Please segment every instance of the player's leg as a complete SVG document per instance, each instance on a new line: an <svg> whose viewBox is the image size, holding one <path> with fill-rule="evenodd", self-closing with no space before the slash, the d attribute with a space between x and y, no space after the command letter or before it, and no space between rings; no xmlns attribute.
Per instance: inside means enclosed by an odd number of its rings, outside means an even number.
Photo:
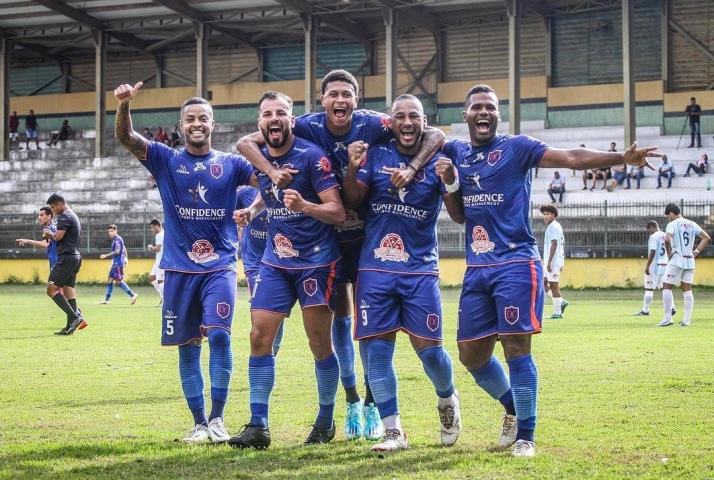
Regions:
<svg viewBox="0 0 714 480"><path fill-rule="evenodd" d="M673 299L672 286L681 284L683 271L682 269L670 263L666 268L662 288L662 293L664 314L663 318L657 326L663 327L672 325L673 323L672 319Z"/></svg>
<svg viewBox="0 0 714 480"><path fill-rule="evenodd" d="M683 271L681 284L681 288L683 297L684 313L680 326L691 326L691 317L694 306L694 298L692 288L694 269L688 269Z"/></svg>
<svg viewBox="0 0 714 480"><path fill-rule="evenodd" d="M109 304L113 291L115 281L114 277L115 273L115 268L113 265L110 269L107 280L107 283L105 291L105 297L104 301L100 302L100 304Z"/></svg>
<svg viewBox="0 0 714 480"><path fill-rule="evenodd" d="M258 269L248 270L244 271L249 297L249 301L252 305L252 300L254 292L261 280L260 277L260 273ZM273 355L276 356L279 352L283 336L285 322L283 321L277 331L275 337L273 344Z"/></svg>
<svg viewBox="0 0 714 480"><path fill-rule="evenodd" d="M549 317L552 319L562 319L563 312L568 303L562 298L559 286L559 279L560 271L555 272L546 272L545 275L549 285L549 289L552 295L553 309L554 307L553 314Z"/></svg>
<svg viewBox="0 0 714 480"><path fill-rule="evenodd" d="M81 318L76 312L63 293L62 287L67 286L74 287L77 273L82 260L76 259L70 255L64 255L59 258L57 262L50 272L46 293L62 311L66 314L67 320L65 327L54 333L60 335L67 335L73 333L74 329L78 328L81 322Z"/></svg>
<svg viewBox="0 0 714 480"><path fill-rule="evenodd" d="M132 291L128 284L124 282L123 277L124 279L123 267L116 267L116 273L114 278L117 280L117 284L131 299L131 305L135 304L138 297L138 295Z"/></svg>
<svg viewBox="0 0 714 480"><path fill-rule="evenodd" d="M538 373L536 365L531 354L531 334L511 335L502 337L501 341L509 370L509 375L517 418L517 428L516 441L513 452L513 456L533 456L535 452L535 432L537 415Z"/></svg>

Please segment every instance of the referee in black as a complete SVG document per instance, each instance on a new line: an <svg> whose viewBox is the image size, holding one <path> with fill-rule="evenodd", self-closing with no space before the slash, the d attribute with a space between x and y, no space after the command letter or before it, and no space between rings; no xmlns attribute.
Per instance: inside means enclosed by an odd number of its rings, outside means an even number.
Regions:
<svg viewBox="0 0 714 480"><path fill-rule="evenodd" d="M77 306L75 287L77 275L81 266L81 256L78 250L79 239L81 231L80 221L76 215L68 206L63 196L56 193L51 195L47 201L57 221L57 230L53 235L47 228L42 234L50 236L56 241L58 258L57 262L50 272L47 289L47 294L67 316L67 322L65 327L54 333L58 335L72 335L75 330L85 328L87 324Z"/></svg>

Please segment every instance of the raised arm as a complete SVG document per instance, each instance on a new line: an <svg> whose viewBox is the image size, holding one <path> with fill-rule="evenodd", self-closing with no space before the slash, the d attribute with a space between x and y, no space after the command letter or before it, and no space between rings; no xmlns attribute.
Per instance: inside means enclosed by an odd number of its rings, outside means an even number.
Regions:
<svg viewBox="0 0 714 480"><path fill-rule="evenodd" d="M143 82L139 82L133 86L126 84L121 85L114 90L114 95L118 102L115 120L115 134L120 143L133 155L139 160L142 161L146 159L146 151L149 141L133 129L129 107L129 103L134 99Z"/></svg>
<svg viewBox="0 0 714 480"><path fill-rule="evenodd" d="M456 171L451 160L446 157L440 157L435 164L435 170L446 187L447 193L443 199L448 213L450 217L455 223L462 224L465 222L465 218L463 206L463 201L461 193L460 186Z"/></svg>
<svg viewBox="0 0 714 480"><path fill-rule="evenodd" d="M264 135L260 131L247 135L239 139L236 145L237 150L257 169L269 176L272 182L280 188L284 188L291 182L293 177L298 171L290 169L279 169L269 162L267 158L262 153L260 149L265 143Z"/></svg>
<svg viewBox="0 0 714 480"><path fill-rule="evenodd" d="M289 189L284 190L284 203L287 208L295 212L301 212L327 224L338 225L343 223L346 219L346 215L340 196L338 188L332 188L318 193L321 203L313 203L305 200L299 192L295 190Z"/></svg>
<svg viewBox="0 0 714 480"><path fill-rule="evenodd" d="M710 242L710 237L708 233L702 229L700 233L699 232L700 241L697 247L693 251L693 255L696 257L707 247Z"/></svg>
<svg viewBox="0 0 714 480"><path fill-rule="evenodd" d="M649 147L637 148L637 143L635 142L624 152L606 152L582 148L568 149L549 148L546 152L540 164L540 168L566 168L574 170L583 170L609 167L624 163L638 167L645 166L655 171L646 158L659 157L663 155L657 152L657 147Z"/></svg>
<svg viewBox="0 0 714 480"><path fill-rule="evenodd" d="M401 188L409 184L413 179L417 171L421 169L441 148L446 138L444 133L438 128L427 126L424 130L420 148L406 168L398 170L392 174L391 180L395 187Z"/></svg>
<svg viewBox="0 0 714 480"><path fill-rule="evenodd" d="M357 181L357 173L363 161L365 162L368 145L361 141L354 141L348 147L349 163L343 179L343 187L342 192L345 208L353 209L360 205L368 191L368 187L364 184Z"/></svg>

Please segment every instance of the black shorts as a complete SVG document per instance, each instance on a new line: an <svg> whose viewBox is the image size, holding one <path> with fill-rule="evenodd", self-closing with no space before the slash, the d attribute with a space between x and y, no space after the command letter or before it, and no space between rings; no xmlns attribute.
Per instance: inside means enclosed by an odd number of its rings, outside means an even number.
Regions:
<svg viewBox="0 0 714 480"><path fill-rule="evenodd" d="M80 255L59 255L56 263L50 272L48 283L53 284L59 287L69 287L74 288L77 275L81 266L82 260Z"/></svg>

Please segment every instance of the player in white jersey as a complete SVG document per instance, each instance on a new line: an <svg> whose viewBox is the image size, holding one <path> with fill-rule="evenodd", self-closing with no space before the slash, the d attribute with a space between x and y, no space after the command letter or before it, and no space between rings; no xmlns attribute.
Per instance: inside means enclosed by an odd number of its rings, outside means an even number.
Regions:
<svg viewBox="0 0 714 480"><path fill-rule="evenodd" d="M156 290L160 297L160 306L163 302L164 278L164 270L160 268L160 263L163 255L164 233L161 221L157 219L152 219L150 223L150 227L155 236L154 244L149 244L147 247L148 250L156 253L155 261L149 276L149 280Z"/></svg>
<svg viewBox="0 0 714 480"><path fill-rule="evenodd" d="M547 226L544 237L543 258L544 274L544 287L546 292L551 294L554 310L549 319L563 319L562 315L568 304L566 300L562 298L559 286L559 281L560 273L564 267L564 236L562 227L557 220L558 212L557 208L553 205L545 205L540 208L544 221Z"/></svg>
<svg viewBox="0 0 714 480"><path fill-rule="evenodd" d="M658 224L655 220L650 220L647 225L647 231L649 235L648 244L648 259L644 273L644 288L645 290L642 309L634 315L637 316L649 316L649 307L653 298L653 290L658 288L662 289L664 273L667 265L668 260L666 252L665 241L666 236L665 232L661 231ZM673 304L671 311L672 316L677 312Z"/></svg>
<svg viewBox="0 0 714 480"><path fill-rule="evenodd" d="M665 215L670 221L666 228L665 245L669 259L668 264L665 271L662 290L664 307L664 317L658 326L668 326L673 324L671 311L673 302L672 285L680 285L683 294L684 314L680 326L689 326L691 322L691 316L694 304L694 298L691 290L694 275L695 259L709 244L710 236L694 222L681 216L680 208L676 204L670 203L665 207ZM696 248L694 248L695 236L699 236L701 240Z"/></svg>

